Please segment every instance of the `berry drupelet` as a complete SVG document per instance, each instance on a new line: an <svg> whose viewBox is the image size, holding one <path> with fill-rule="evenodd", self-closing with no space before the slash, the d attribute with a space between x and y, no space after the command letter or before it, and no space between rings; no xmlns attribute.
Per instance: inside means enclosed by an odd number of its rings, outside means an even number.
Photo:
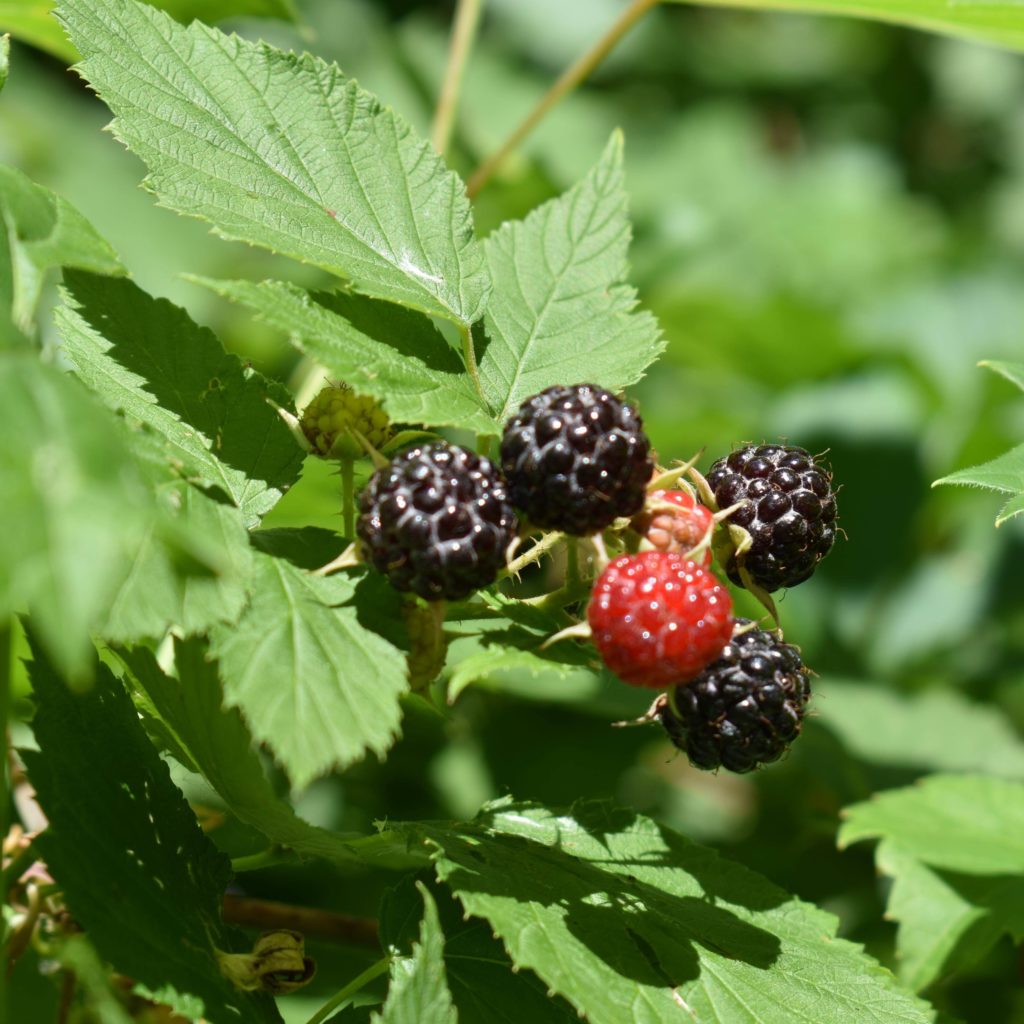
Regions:
<svg viewBox="0 0 1024 1024"><path fill-rule="evenodd" d="M511 503L535 526L582 536L605 529L618 517L635 515L643 507L646 485L655 469L649 441L642 428L642 421L632 407L604 389L588 384L551 387L524 402L505 428L501 446L501 465L508 482Z"/></svg>
<svg viewBox="0 0 1024 1024"><path fill-rule="evenodd" d="M722 767L741 774L778 759L799 734L810 694L809 675L797 648L778 639L774 633L755 628L736 636L726 645L719 658L705 668L694 680L675 688L669 698L661 699L658 705L659 718L673 744L686 753L692 765L710 771ZM739 619L737 625L749 624L749 620Z"/></svg>
<svg viewBox="0 0 1024 1024"><path fill-rule="evenodd" d="M773 444L746 446L715 462L706 478L720 509L745 501L730 517L729 523L743 527L751 534L751 546L742 557L743 565L753 582L767 592L797 585L811 576L820 561L831 550L835 537L836 501L831 486L831 474L803 448ZM734 557L725 568L730 578L736 585L744 585Z"/></svg>
<svg viewBox="0 0 1024 1024"><path fill-rule="evenodd" d="M517 519L508 499L505 484L495 466L487 459L459 446L433 444L404 451L387 466L377 471L360 497L357 530L362 555L400 591L411 591L428 600L458 600L493 582L505 562L507 548L517 533Z"/></svg>

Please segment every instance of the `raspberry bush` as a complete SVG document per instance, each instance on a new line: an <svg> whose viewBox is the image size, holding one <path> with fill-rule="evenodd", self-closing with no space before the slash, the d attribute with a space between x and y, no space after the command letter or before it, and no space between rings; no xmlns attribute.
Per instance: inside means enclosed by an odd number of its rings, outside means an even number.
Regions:
<svg viewBox="0 0 1024 1024"><path fill-rule="evenodd" d="M966 372L977 331L996 357L1018 345L1018 58L849 20L796 20L632 0L604 27L595 6L335 0L66 0L1 6L0 78L0 691L5 725L1 1020L87 1024L625 1022L981 1024L1017 1020L1024 756L1016 634L1021 458L1017 449L970 470L951 468L998 452L1017 421ZM1024 16L1016 4L806 2L779 7L863 16L1024 49ZM939 475L1008 495L994 535L970 503L925 487ZM1020 365L989 364L1019 387Z"/></svg>

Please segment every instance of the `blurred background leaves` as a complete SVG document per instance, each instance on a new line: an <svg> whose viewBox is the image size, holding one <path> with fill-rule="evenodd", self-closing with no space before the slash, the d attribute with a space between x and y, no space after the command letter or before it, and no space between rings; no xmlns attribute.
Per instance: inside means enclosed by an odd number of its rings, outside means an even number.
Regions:
<svg viewBox="0 0 1024 1024"><path fill-rule="evenodd" d="M400 742L382 763L368 760L310 786L293 800L302 817L325 828L368 831L374 819L463 817L501 793L564 805L581 796L611 796L754 867L782 886L841 915L843 932L891 964L896 925L883 920L887 883L877 878L870 848L834 849L840 808L937 770L1024 778L1024 527L1019 517L993 530L999 496L929 485L954 470L989 460L1024 439L1024 399L1008 381L974 368L979 359L1019 360L1024 329L1024 60L1011 53L878 24L675 6L654 10L581 91L561 105L480 194L475 213L481 234L564 190L593 165L615 126L626 132L626 179L635 225L631 280L669 339L667 354L633 391L664 462L708 448L704 465L739 442L781 437L829 455L840 493L842 538L813 581L785 596L780 606L786 631L818 673L816 713L788 760L752 777L710 776L689 769L654 729L611 729L608 722L642 713L646 699L582 665L567 673L510 667L476 677L444 717L410 701ZM111 243L140 286L183 305L242 358L299 390L308 370L274 330L181 276L322 279L255 250L215 239L200 225L158 208L138 186L142 165L99 130L109 115L60 61L15 42L0 108L0 158L71 201ZM469 69L450 159L463 175L495 148L559 73L623 8L617 0L490 0ZM298 0L300 23L237 19L226 24L248 35L328 56L426 133L443 69L452 4L424 0ZM928 991L945 1014L976 1024L1024 1021L1014 946L1004 937L967 972ZM341 877L327 865L268 868L243 879L250 892L372 916L393 876ZM309 462L302 478L269 517L267 526L340 526L336 478ZM333 988L372 960L371 951L314 948L322 971L310 991L281 1000L286 1020L304 1020ZM262 838L230 817L210 835L233 857L262 850ZM44 1019L55 993L29 981L15 988L17 1019ZM54 280L40 303L42 336L53 341ZM191 799L216 808L218 797L175 768ZM452 658L476 654L479 645L456 641Z"/></svg>

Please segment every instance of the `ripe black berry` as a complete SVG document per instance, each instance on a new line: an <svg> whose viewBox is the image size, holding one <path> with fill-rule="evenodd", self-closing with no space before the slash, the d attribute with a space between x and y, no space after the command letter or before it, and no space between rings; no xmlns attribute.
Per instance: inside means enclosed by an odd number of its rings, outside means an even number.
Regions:
<svg viewBox="0 0 1024 1024"><path fill-rule="evenodd" d="M831 487L831 475L803 448L773 444L745 446L713 464L707 480L721 509L747 499L746 503L732 514L729 521L746 529L751 535L751 546L744 556L744 566L753 582L768 592L801 583L812 575L818 563L832 547L835 537L836 502ZM726 567L730 579L738 585L743 585L734 557Z"/></svg>
<svg viewBox="0 0 1024 1024"><path fill-rule="evenodd" d="M795 646L780 641L774 634L756 628L733 638L725 647L720 657L690 682L680 685L657 706L660 720L673 744L686 753L692 765L709 771L721 767L740 774L778 759L799 734L810 692L809 675ZM749 620L738 619L737 624L747 624Z"/></svg>
<svg viewBox="0 0 1024 1024"><path fill-rule="evenodd" d="M517 520L508 499L505 485L493 462L459 446L435 444L407 450L374 474L360 497L357 531L363 556L400 591L412 591L428 600L446 599L457 600L492 582L505 563L505 553L517 530Z"/></svg>
<svg viewBox="0 0 1024 1024"><path fill-rule="evenodd" d="M605 390L590 384L554 386L525 401L505 428L501 448L502 468L508 480L510 500L536 526L580 536L603 530L618 517L635 515L643 506L646 486L653 472L650 444L636 411Z"/></svg>

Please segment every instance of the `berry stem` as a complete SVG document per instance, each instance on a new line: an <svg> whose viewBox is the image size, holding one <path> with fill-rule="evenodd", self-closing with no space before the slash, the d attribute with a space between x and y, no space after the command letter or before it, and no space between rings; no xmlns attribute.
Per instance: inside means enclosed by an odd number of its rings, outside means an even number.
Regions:
<svg viewBox="0 0 1024 1024"><path fill-rule="evenodd" d="M471 176L467 185L467 192L471 199L475 197L509 155L545 116L554 107L589 76L633 25L661 0L633 0L630 4L602 37L567 69L522 121L496 152L486 159Z"/></svg>
<svg viewBox="0 0 1024 1024"><path fill-rule="evenodd" d="M310 1018L307 1024L321 1024L329 1018L333 1012L348 1003L350 999L369 983L381 975L387 972L391 964L391 956L385 956L355 978L335 994Z"/></svg>
<svg viewBox="0 0 1024 1024"><path fill-rule="evenodd" d="M545 553L564 539L565 535L560 532L553 531L545 534L539 539L523 554L508 562L505 572L508 576L517 575L525 568L541 559Z"/></svg>
<svg viewBox="0 0 1024 1024"><path fill-rule="evenodd" d="M465 68L476 34L484 0L458 0L452 30L447 66L439 97L432 128L432 143L439 154L444 155L449 145Z"/></svg>
<svg viewBox="0 0 1024 1024"><path fill-rule="evenodd" d="M348 540L354 540L355 531L354 460L348 457L339 459L342 488L342 506L344 537Z"/></svg>
<svg viewBox="0 0 1024 1024"><path fill-rule="evenodd" d="M566 545L567 551L566 584L570 588L579 584L581 578L580 575L579 552L576 538L568 536Z"/></svg>

